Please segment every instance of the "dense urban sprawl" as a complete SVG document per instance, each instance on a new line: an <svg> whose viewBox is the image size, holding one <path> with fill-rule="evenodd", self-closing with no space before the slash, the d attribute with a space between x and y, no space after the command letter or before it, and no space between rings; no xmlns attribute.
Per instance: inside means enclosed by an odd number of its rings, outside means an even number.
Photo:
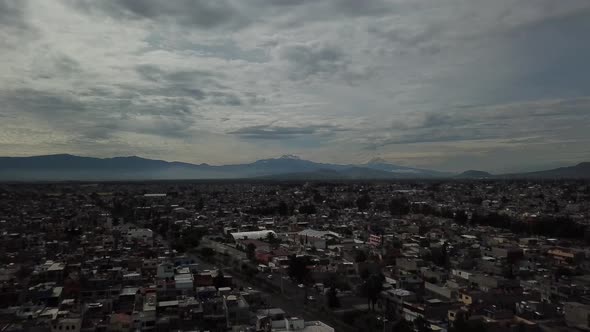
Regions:
<svg viewBox="0 0 590 332"><path fill-rule="evenodd" d="M588 260L590 236L590 184L582 181L431 181L391 182L197 182L0 184L0 331L93 331L528 331L565 331L590 330L590 265Z"/></svg>

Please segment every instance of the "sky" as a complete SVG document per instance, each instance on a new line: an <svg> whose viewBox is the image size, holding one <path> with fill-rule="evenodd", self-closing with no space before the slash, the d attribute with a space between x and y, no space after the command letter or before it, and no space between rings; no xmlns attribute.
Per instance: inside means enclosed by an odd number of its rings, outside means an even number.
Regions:
<svg viewBox="0 0 590 332"><path fill-rule="evenodd" d="M377 157L402 165L449 171L476 169L497 172L533 170L590 161L590 0L577 0L115 0L0 0L0 156L21 156L63 153L102 157L137 155L149 158L211 164L239 163L291 154L317 162L362 163Z"/></svg>

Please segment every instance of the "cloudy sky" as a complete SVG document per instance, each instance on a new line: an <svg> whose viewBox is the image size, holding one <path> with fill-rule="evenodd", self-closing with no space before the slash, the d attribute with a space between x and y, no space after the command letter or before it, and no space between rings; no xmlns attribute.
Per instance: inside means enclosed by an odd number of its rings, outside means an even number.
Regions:
<svg viewBox="0 0 590 332"><path fill-rule="evenodd" d="M472 168L496 172L532 169L571 164L590 158L590 0L99 0L0 0L0 155L11 156L63 153L97 156L136 155L152 158L214 164L246 162L290 153L321 162L360 163L378 156L399 164L457 171Z"/></svg>

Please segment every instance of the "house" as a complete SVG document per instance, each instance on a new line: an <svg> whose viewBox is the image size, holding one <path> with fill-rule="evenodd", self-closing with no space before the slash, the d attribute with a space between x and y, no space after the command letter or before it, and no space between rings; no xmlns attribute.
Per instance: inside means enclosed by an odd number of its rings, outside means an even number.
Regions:
<svg viewBox="0 0 590 332"><path fill-rule="evenodd" d="M54 332L62 332L66 331L73 332L80 332L82 324L82 319L80 318L62 318L54 321L51 325L51 331Z"/></svg>
<svg viewBox="0 0 590 332"><path fill-rule="evenodd" d="M585 255L582 251L577 251L570 249L566 248L554 247L556 248L548 249L547 254L552 257L556 264L561 265L572 265L580 263L584 259Z"/></svg>
<svg viewBox="0 0 590 332"><path fill-rule="evenodd" d="M152 245L153 243L153 231L147 228L131 228L126 232L127 241L134 242L142 243Z"/></svg>
<svg viewBox="0 0 590 332"><path fill-rule="evenodd" d="M249 305L241 295L230 294L223 296L223 305L227 323L229 328L233 325L248 324L250 316L249 313Z"/></svg>
<svg viewBox="0 0 590 332"><path fill-rule="evenodd" d="M416 301L416 297L415 293L409 291L404 289L390 289L381 292L381 299L384 303L383 302L382 306L387 313L391 313L396 317L401 317L403 310L403 304L407 302L411 302Z"/></svg>
<svg viewBox="0 0 590 332"><path fill-rule="evenodd" d="M297 233L297 238L300 243L306 246L313 247L320 249L327 249L327 241L331 239L340 239L340 234L330 231L321 231L310 229L306 229Z"/></svg>
<svg viewBox="0 0 590 332"><path fill-rule="evenodd" d="M305 321L304 319L296 317L285 318L285 328L274 328L273 331L280 332L294 331L301 332L333 332L336 330L328 325L320 321Z"/></svg>

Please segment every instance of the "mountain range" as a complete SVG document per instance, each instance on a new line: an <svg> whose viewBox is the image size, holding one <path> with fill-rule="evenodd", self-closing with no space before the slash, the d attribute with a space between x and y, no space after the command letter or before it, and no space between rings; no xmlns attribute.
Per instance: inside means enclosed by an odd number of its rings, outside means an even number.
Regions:
<svg viewBox="0 0 590 332"><path fill-rule="evenodd" d="M472 170L457 174L432 170L394 165L382 159L377 158L363 164L348 165L321 163L305 160L293 155L284 155L278 158L264 159L245 164L221 165L196 164L147 159L135 156L107 158L84 157L65 154L25 157L0 157L0 181L54 181L77 180L156 180L179 179L240 179L247 178L277 180L327 180L350 179L385 179L440 178L474 179L487 178L581 178L590 179L590 163L582 163L575 166L565 167L544 171L527 173L496 175L480 171Z"/></svg>

